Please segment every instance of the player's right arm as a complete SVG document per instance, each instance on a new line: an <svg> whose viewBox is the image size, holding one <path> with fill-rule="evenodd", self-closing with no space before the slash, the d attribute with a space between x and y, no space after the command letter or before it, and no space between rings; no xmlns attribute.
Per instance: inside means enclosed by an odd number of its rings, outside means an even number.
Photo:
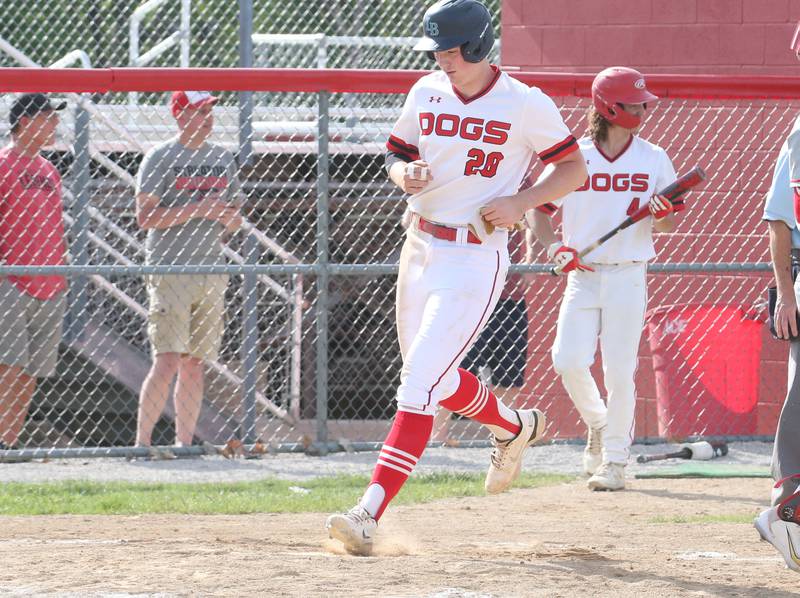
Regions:
<svg viewBox="0 0 800 598"><path fill-rule="evenodd" d="M526 232L526 263L533 263L533 244L535 239L546 249L547 257L556 267L555 273L559 274L568 273L573 270L588 271L594 270L581 262L576 249L565 245L555 234L550 213L536 209L528 212L526 216L528 220L529 228Z"/></svg>
<svg viewBox="0 0 800 598"><path fill-rule="evenodd" d="M418 146L419 140L419 126L416 113L415 93L417 89L414 85L407 96L400 116L394 126L386 145L385 164L390 180L402 190L411 195L421 192L433 178L431 174L430 165L420 158Z"/></svg>
<svg viewBox="0 0 800 598"><path fill-rule="evenodd" d="M797 304L793 286L791 261L792 233L796 224L793 206L793 192L789 185L790 177L790 155L782 151L775 166L772 183L766 198L763 219L767 221L769 229L770 252L777 289L777 299L774 317L775 331L779 338L789 338L789 333L798 334L795 314L797 310Z"/></svg>
<svg viewBox="0 0 800 598"><path fill-rule="evenodd" d="M791 276L791 230L783 221L769 221L770 250L777 287L777 299L774 319L776 332L779 338L789 338L789 335L796 336L798 332L795 314L798 309Z"/></svg>
<svg viewBox="0 0 800 598"><path fill-rule="evenodd" d="M536 209L529 211L526 215L529 227L526 231L526 242L527 251L532 252L533 245L537 241L546 249L556 243L560 243L555 233L550 215ZM525 259L529 264L533 261Z"/></svg>

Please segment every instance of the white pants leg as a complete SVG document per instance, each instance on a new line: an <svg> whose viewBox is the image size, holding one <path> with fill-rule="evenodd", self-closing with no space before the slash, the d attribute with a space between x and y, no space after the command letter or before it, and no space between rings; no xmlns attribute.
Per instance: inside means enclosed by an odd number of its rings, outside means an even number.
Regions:
<svg viewBox="0 0 800 598"><path fill-rule="evenodd" d="M490 317L501 294L509 262L507 251L426 238L410 230L403 251L397 298L397 325L403 359L400 386L398 390L398 408L405 411L434 414L439 401L451 395L459 385L457 369Z"/></svg>
<svg viewBox="0 0 800 598"><path fill-rule="evenodd" d="M397 331L401 354L404 361L411 344L419 329L425 304L420 298L425 294L423 287L424 281L424 274L428 259L427 244L421 238L416 235L409 233L402 247L399 266L398 282L396 292L395 315Z"/></svg>
<svg viewBox="0 0 800 598"><path fill-rule="evenodd" d="M600 340L605 386L608 393L607 426L603 436L603 461L615 463L627 463L634 434L635 390L635 374L637 366L638 351L644 320L647 298L646 263L614 267L600 274L604 278L601 293L602 310Z"/></svg>
<svg viewBox="0 0 800 598"><path fill-rule="evenodd" d="M603 461L627 464L633 433L635 402L634 376L636 371L638 350L647 300L646 263L637 263L620 266L597 266L595 272L570 272L558 319L556 338L552 352L554 367L561 376L563 384L586 424L591 427L606 427L603 439ZM607 408L590 373L599 337L601 347L605 386L608 393Z"/></svg>
<svg viewBox="0 0 800 598"><path fill-rule="evenodd" d="M573 272L568 275L568 282L559 312L555 342L552 351L554 369L560 375L564 386L586 424L591 427L603 427L607 418L606 407L600 396L598 387L590 373L590 367L594 360L601 321L600 296L601 275L593 272Z"/></svg>

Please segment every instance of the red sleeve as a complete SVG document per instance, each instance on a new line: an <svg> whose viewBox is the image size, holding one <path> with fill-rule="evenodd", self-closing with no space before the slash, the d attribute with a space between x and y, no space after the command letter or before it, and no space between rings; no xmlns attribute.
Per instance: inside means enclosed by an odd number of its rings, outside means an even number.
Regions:
<svg viewBox="0 0 800 598"><path fill-rule="evenodd" d="M538 153L540 158L544 164L549 164L559 160L573 152L578 150L578 145L577 141L573 135L570 135L560 142Z"/></svg>
<svg viewBox="0 0 800 598"><path fill-rule="evenodd" d="M555 204L551 203L547 203L536 207L535 209L548 215L551 216L559 209Z"/></svg>
<svg viewBox="0 0 800 598"><path fill-rule="evenodd" d="M419 160L420 158L419 151L417 147L406 143L405 141L393 135L391 135L388 140L386 145L388 151L398 154L407 158L411 161Z"/></svg>

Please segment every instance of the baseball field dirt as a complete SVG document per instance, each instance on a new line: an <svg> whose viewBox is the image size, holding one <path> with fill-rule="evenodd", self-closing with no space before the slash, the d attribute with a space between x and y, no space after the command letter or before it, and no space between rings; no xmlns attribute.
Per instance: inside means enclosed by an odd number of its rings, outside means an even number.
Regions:
<svg viewBox="0 0 800 598"><path fill-rule="evenodd" d="M223 516L57 516L0 518L0 595L91 596L112 595L205 596L399 596L453 597L560 596L667 597L732 596L767 598L794 595L800 576L786 569L776 550L759 539L749 520L760 511L771 486L768 479L630 479L628 491L616 493L589 493L581 480L548 487L512 491L501 496L454 499L391 509L381 523L376 555L367 558L345 555L324 535L324 513Z"/></svg>

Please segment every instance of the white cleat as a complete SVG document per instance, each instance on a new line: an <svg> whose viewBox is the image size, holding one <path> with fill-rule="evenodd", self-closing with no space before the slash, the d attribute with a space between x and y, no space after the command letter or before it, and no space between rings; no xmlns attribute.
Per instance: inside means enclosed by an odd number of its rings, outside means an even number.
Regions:
<svg viewBox="0 0 800 598"><path fill-rule="evenodd" d="M758 532L762 540L771 543L774 541L774 536L771 529L771 523L778 519L776 507L771 507L764 510L754 519L754 526Z"/></svg>
<svg viewBox="0 0 800 598"><path fill-rule="evenodd" d="M794 523L781 520L778 516L776 507L770 507L760 513L754 521L754 525L762 539L773 545L782 556L788 568L800 573L800 526Z"/></svg>
<svg viewBox="0 0 800 598"><path fill-rule="evenodd" d="M377 528L377 522L362 506L356 506L346 513L330 515L327 520L325 526L329 533L330 538L336 539L342 542L346 551L350 554L361 556L368 556L372 553L374 535Z"/></svg>
<svg viewBox="0 0 800 598"><path fill-rule="evenodd" d="M529 445L543 437L546 423L544 414L535 408L526 410L516 410L522 427L518 435L506 441L500 441L494 436L492 440L494 447L491 457L491 461L485 482L485 491L490 494L498 494L508 489L521 472L522 458L525 450Z"/></svg>
<svg viewBox="0 0 800 598"><path fill-rule="evenodd" d="M597 491L610 491L621 490L625 488L625 465L618 463L610 463L602 463L595 473L588 480L587 485L590 490Z"/></svg>
<svg viewBox="0 0 800 598"><path fill-rule="evenodd" d="M583 467L584 473L590 476L595 474L602 463L602 453L603 443L602 436L606 426L598 428L589 427L587 438L587 443L583 453Z"/></svg>

